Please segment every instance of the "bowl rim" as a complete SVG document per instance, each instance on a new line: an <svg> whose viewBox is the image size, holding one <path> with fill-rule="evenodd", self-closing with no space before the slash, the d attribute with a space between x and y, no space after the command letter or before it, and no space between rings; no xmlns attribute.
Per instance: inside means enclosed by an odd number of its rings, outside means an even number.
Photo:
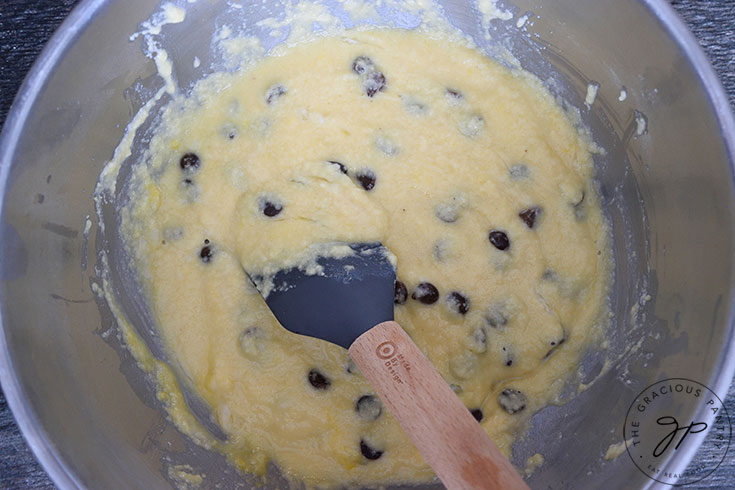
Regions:
<svg viewBox="0 0 735 490"><path fill-rule="evenodd" d="M664 0L641 0L677 44L684 56L690 63L708 97L709 107L718 122L721 137L729 160L730 180L733 187L735 187L735 116L722 83L697 39L671 5ZM708 387L720 397L724 405L735 374L735 300L731 297L726 319L727 328L722 350L713 370L718 376L706 381ZM689 444L684 447L682 452L675 452L666 462L664 468L679 468L689 465L694 459L701 445L701 441L696 444ZM651 478L645 488L653 488L658 483ZM731 291L735 283L735 278L731 275ZM733 265L732 261L730 267L732 273Z"/></svg>
<svg viewBox="0 0 735 490"><path fill-rule="evenodd" d="M27 74L10 108L0 136L0 189L0 220L3 216L6 187L15 150L23 128L30 114L36 99L60 61L63 54L86 29L108 0L82 0L69 14L56 30ZM4 329L4 304L0 304L0 385L15 420L26 442L34 455L55 485L61 489L82 489L87 488L50 438L47 432L40 424L37 415L27 402L28 397L15 372ZM0 244L3 240L3 232L0 228Z"/></svg>
<svg viewBox="0 0 735 490"><path fill-rule="evenodd" d="M0 218L4 211L5 190L18 140L36 99L62 58L63 53L73 44L110 0L82 0L59 26L42 51L25 78L11 106L0 136ZM3 325L4 305L0 304L0 383L8 404L18 426L32 452L56 486L62 489L81 489L86 488L40 424L36 413L27 403L28 397L15 372ZM697 76L708 97L709 106L719 125L721 138L728 154L731 181L735 188L735 120L729 100L719 78L698 41L673 8L664 0L638 0L662 26L681 51ZM716 379L706 381L715 393L727 395L735 370L735 300L731 299L727 320L728 328L723 350L715 365ZM690 445L668 459L666 466L691 463L699 448L699 444ZM656 483L652 479L648 487Z"/></svg>

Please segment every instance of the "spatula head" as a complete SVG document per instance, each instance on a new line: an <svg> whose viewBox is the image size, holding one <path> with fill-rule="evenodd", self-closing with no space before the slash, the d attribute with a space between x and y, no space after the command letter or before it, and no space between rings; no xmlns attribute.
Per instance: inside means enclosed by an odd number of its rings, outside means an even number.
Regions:
<svg viewBox="0 0 735 490"><path fill-rule="evenodd" d="M394 266L390 261L391 253L379 243L365 244L349 244L354 253L344 258L321 257L316 260L323 270L320 274L310 275L298 268L280 271L274 276L272 289L265 299L267 304L281 324L292 332L325 340L347 348L363 333L381 322L393 320L394 297L396 274Z"/></svg>

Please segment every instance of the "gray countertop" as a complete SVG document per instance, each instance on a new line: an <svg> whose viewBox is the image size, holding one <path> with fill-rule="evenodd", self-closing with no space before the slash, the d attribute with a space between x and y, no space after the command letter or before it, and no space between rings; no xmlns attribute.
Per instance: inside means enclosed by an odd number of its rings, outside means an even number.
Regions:
<svg viewBox="0 0 735 490"><path fill-rule="evenodd" d="M25 75L45 43L78 0L0 0L0 124L4 121L13 98ZM731 105L735 106L735 0L671 0L671 5L676 9L699 40L720 76L729 97ZM15 423L3 395L0 390L0 489L51 489L55 488L28 448ZM735 460L730 453L715 473L703 481L686 488L696 489L735 488ZM735 414L735 385L731 385L726 402L727 409L730 414ZM711 444L705 444L700 449L695 463L710 457L714 450Z"/></svg>

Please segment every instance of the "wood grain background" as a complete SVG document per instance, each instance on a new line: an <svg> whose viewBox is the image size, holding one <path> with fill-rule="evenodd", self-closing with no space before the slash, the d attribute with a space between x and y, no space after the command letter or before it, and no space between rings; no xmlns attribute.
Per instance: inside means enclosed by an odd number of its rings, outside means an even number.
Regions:
<svg viewBox="0 0 735 490"><path fill-rule="evenodd" d="M0 125L4 122L13 99L23 79L46 42L78 0L0 0ZM712 62L722 81L728 94L731 105L735 107L735 0L671 0L671 4L679 13L696 36ZM55 489L53 484L31 454L14 421L1 390L0 391L0 489ZM685 488L702 490L706 489L735 488L735 450L731 450L724 462L715 473L703 481ZM727 409L730 414L735 414L735 385L731 385L726 402ZM702 461L713 455L713 448L709 445L703 445L696 458Z"/></svg>

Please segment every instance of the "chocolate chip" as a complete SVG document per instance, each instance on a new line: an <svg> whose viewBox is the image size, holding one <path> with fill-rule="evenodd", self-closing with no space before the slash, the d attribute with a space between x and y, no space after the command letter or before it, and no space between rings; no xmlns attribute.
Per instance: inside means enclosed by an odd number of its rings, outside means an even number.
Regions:
<svg viewBox="0 0 735 490"><path fill-rule="evenodd" d="M318 390L326 390L331 386L331 381L316 369L311 369L308 374L308 380L313 387Z"/></svg>
<svg viewBox="0 0 735 490"><path fill-rule="evenodd" d="M469 310L470 306L470 301L466 296L459 292L454 291L449 294L447 298L447 302L451 310L464 316Z"/></svg>
<svg viewBox="0 0 735 490"><path fill-rule="evenodd" d="M386 86L386 79L383 73L379 71L374 62L368 56L359 56L353 60L352 66L352 70L360 76L363 89L368 97L372 97L380 91L384 90Z"/></svg>
<svg viewBox="0 0 735 490"><path fill-rule="evenodd" d="M514 350L512 347L508 346L509 347L502 347L502 352L504 353L505 357L505 366L510 368L513 364L514 360L514 353L513 355Z"/></svg>
<svg viewBox="0 0 735 490"><path fill-rule="evenodd" d="M360 397L356 403L356 410L360 417L368 421L374 421L378 419L382 412L382 403L378 398L372 395L365 395Z"/></svg>
<svg viewBox="0 0 735 490"><path fill-rule="evenodd" d="M207 263L211 262L212 259L213 261L214 252L211 246L207 245L205 245L200 251L200 257L202 261L202 262Z"/></svg>
<svg viewBox="0 0 735 490"><path fill-rule="evenodd" d="M347 166L342 163L338 161L334 161L330 160L329 163L333 164L338 166L340 170L343 174L347 174L348 173L348 169Z"/></svg>
<svg viewBox="0 0 735 490"><path fill-rule="evenodd" d="M375 65L371 58L364 56L359 56L354 59L352 65L352 69L356 74L361 75L367 72L375 69Z"/></svg>
<svg viewBox="0 0 735 490"><path fill-rule="evenodd" d="M180 167L184 170L191 171L195 171L200 167L201 163L200 157L194 153L185 153L180 159Z"/></svg>
<svg viewBox="0 0 735 490"><path fill-rule="evenodd" d="M358 172L355 176L357 180L366 191L370 191L375 187L376 181L376 177L373 171L369 170L363 170Z"/></svg>
<svg viewBox="0 0 735 490"><path fill-rule="evenodd" d="M442 221L446 223L452 223L456 221L458 217L458 209L450 204L440 203L435 208L435 216Z"/></svg>
<svg viewBox="0 0 735 490"><path fill-rule="evenodd" d="M541 277L542 280L547 281L554 282L559 280L559 276L558 275L554 270L550 269L546 269L543 273Z"/></svg>
<svg viewBox="0 0 735 490"><path fill-rule="evenodd" d="M348 359L348 360L345 366L345 371L349 374L355 374L359 372L359 371L356 365L352 359Z"/></svg>
<svg viewBox="0 0 735 490"><path fill-rule="evenodd" d="M200 192L199 188L193 178L186 178L182 180L181 185L183 192L183 196L186 202L191 203L197 200L199 196Z"/></svg>
<svg viewBox="0 0 735 490"><path fill-rule="evenodd" d="M360 442L360 449L362 454L366 459L371 460L375 460L379 459L382 455L384 451L377 450L373 448L367 443L362 439Z"/></svg>
<svg viewBox="0 0 735 490"><path fill-rule="evenodd" d="M420 100L414 96L401 96L405 110L410 114L419 116L427 114L428 110L427 105Z"/></svg>
<svg viewBox="0 0 735 490"><path fill-rule="evenodd" d="M374 142L375 146L386 156L394 156L399 153L400 149L396 143L389 137L383 134L379 134L375 137Z"/></svg>
<svg viewBox="0 0 735 490"><path fill-rule="evenodd" d="M582 190L581 195L581 197L577 202L573 203L573 207L574 205L575 207L580 205L583 203L586 196L586 194L584 190Z"/></svg>
<svg viewBox="0 0 735 490"><path fill-rule="evenodd" d="M565 330L562 335L562 337L555 341L551 341L550 343L551 349L545 354L544 359L548 358L549 357L556 352L557 349L566 342L567 336L567 334Z"/></svg>
<svg viewBox="0 0 735 490"><path fill-rule="evenodd" d="M283 206L279 203L268 200L262 200L260 206L262 212L265 216L270 217L274 217L281 213Z"/></svg>
<svg viewBox="0 0 735 490"><path fill-rule="evenodd" d="M395 282L394 299L394 304L401 305L405 304L407 300L408 296L408 290L405 284L398 280Z"/></svg>
<svg viewBox="0 0 735 490"><path fill-rule="evenodd" d="M498 328L504 326L508 323L510 314L509 315L508 309L505 303L499 302L501 303L496 303L490 306L483 316L488 325L494 328Z"/></svg>
<svg viewBox="0 0 735 490"><path fill-rule="evenodd" d="M527 398L521 391L509 388L502 391L498 398L498 401L500 405L507 413L512 414L518 413L526 408Z"/></svg>
<svg viewBox="0 0 735 490"><path fill-rule="evenodd" d="M519 216L528 227L533 229L537 218L541 212L541 208L537 206L534 206L523 211L519 213Z"/></svg>
<svg viewBox="0 0 735 490"><path fill-rule="evenodd" d="M508 237L506 233L500 230L492 230L489 234L489 239L493 246L497 249L503 251L507 250L510 246L510 242Z"/></svg>
<svg viewBox="0 0 735 490"><path fill-rule="evenodd" d="M586 216L586 211L584 206L585 198L586 194L584 189L581 194L581 197L578 202L574 203L573 204L574 211L575 215L575 219L578 221L583 221Z"/></svg>
<svg viewBox="0 0 735 490"><path fill-rule="evenodd" d="M283 85L275 84L268 89L265 94L265 100L267 104L271 104L281 97L287 93L287 89Z"/></svg>
<svg viewBox="0 0 735 490"><path fill-rule="evenodd" d="M475 328L472 333L467 340L468 349L472 352L476 354L481 354L487 352L487 333L484 327L480 326Z"/></svg>
<svg viewBox="0 0 735 490"><path fill-rule="evenodd" d="M451 88L446 88L445 92L448 97L452 100L458 101L463 99L464 98L463 94L459 91Z"/></svg>
<svg viewBox="0 0 735 490"><path fill-rule="evenodd" d="M458 128L461 133L466 137L471 138L477 135L484 126L484 119L481 115L477 114L473 114L465 116L459 120Z"/></svg>
<svg viewBox="0 0 735 490"><path fill-rule="evenodd" d="M233 140L238 134L238 129L235 125L230 123L225 123L220 130L220 134L230 140Z"/></svg>
<svg viewBox="0 0 735 490"><path fill-rule="evenodd" d="M241 353L251 360L258 360L266 347L265 342L266 334L262 329L257 326L252 326L245 329L241 334L239 338Z"/></svg>
<svg viewBox="0 0 735 490"><path fill-rule="evenodd" d="M449 239L445 238L441 238L433 245L432 251L434 258L438 261L442 261L449 255L450 251L450 247L451 243Z"/></svg>
<svg viewBox="0 0 735 490"><path fill-rule="evenodd" d="M371 98L379 92L384 90L386 86L386 79L383 73L378 71L373 71L368 73L363 81L363 87L367 96Z"/></svg>
<svg viewBox="0 0 735 490"><path fill-rule="evenodd" d="M439 298L439 293L437 288L432 284L428 282L423 282L418 285L412 294L411 297L415 300L427 305L435 303Z"/></svg>
<svg viewBox="0 0 735 490"><path fill-rule="evenodd" d="M512 179L517 180L528 178L530 174L530 171L527 165L519 163L520 164L515 164L510 167L509 173Z"/></svg>
<svg viewBox="0 0 735 490"><path fill-rule="evenodd" d="M446 223L452 223L459 219L461 212L468 207L469 203L466 197L462 193L454 195L449 199L439 203L435 206L434 211L437 218Z"/></svg>
<svg viewBox="0 0 735 490"><path fill-rule="evenodd" d="M470 412L475 419L479 422L483 421L484 415L481 409L477 408L478 409L474 409L470 410Z"/></svg>

